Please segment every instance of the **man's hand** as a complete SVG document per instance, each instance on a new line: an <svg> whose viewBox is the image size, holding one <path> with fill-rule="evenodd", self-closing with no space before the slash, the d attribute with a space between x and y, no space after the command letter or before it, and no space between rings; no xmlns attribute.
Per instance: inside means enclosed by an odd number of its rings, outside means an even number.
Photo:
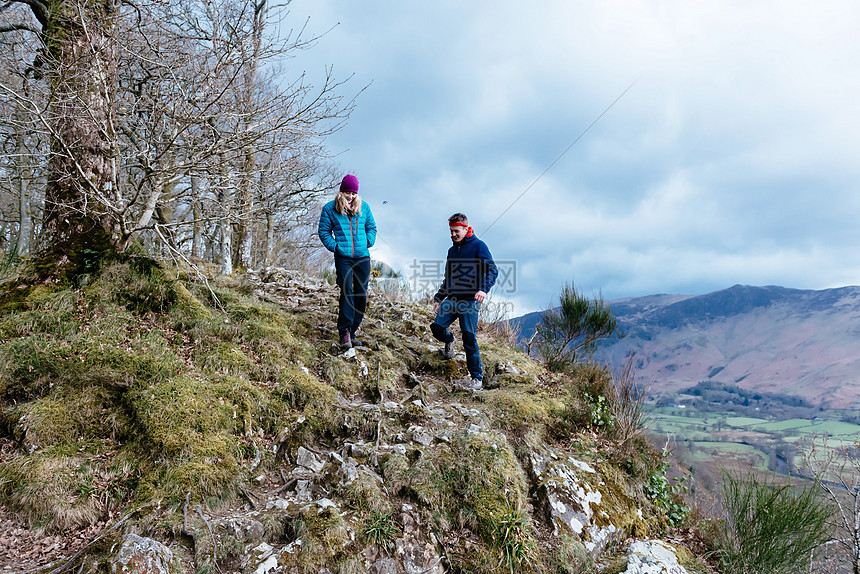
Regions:
<svg viewBox="0 0 860 574"><path fill-rule="evenodd" d="M435 300L433 302L433 310L434 314L438 313L439 308L441 303Z"/></svg>
<svg viewBox="0 0 860 574"><path fill-rule="evenodd" d="M479 302L483 302L487 296L487 294L483 291L478 290L480 291L477 291L473 299Z"/></svg>

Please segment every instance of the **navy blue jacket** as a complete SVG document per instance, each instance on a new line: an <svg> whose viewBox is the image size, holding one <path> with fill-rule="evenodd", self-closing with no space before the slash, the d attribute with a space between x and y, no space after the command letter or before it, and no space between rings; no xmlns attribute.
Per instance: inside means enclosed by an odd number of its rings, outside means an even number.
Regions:
<svg viewBox="0 0 860 574"><path fill-rule="evenodd" d="M455 300L473 300L477 291L489 292L496 280L498 273L496 265L488 248L484 242L473 235L459 243L455 243L448 251L446 264L445 277L441 287L434 297L434 301L443 301L446 297Z"/></svg>

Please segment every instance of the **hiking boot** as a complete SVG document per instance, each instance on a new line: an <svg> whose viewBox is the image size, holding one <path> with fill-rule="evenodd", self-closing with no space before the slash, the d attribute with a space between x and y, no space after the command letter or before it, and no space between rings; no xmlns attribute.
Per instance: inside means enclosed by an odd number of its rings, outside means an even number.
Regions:
<svg viewBox="0 0 860 574"><path fill-rule="evenodd" d="M350 333L350 338L351 346L353 347L364 346L364 343L361 341L356 339L354 333Z"/></svg>
<svg viewBox="0 0 860 574"><path fill-rule="evenodd" d="M484 390L482 380L475 378L465 378L457 380L453 384L454 390L476 391L480 391Z"/></svg>
<svg viewBox="0 0 860 574"><path fill-rule="evenodd" d="M455 354L454 344L453 340L445 343L443 351L443 357L447 359L452 359Z"/></svg>
<svg viewBox="0 0 860 574"><path fill-rule="evenodd" d="M352 340L349 331L344 331L340 333L340 348L343 350L347 350L353 348Z"/></svg>

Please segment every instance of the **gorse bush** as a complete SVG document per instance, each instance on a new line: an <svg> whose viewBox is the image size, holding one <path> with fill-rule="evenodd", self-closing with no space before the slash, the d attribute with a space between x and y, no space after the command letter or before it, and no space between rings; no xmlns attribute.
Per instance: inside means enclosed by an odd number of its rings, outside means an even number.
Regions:
<svg viewBox="0 0 860 574"><path fill-rule="evenodd" d="M535 328L535 332L527 346L529 351L534 347L544 360L548 368L558 371L564 370L579 360L587 359L591 354L600 340L620 335L616 320L609 307L600 296L590 299L584 296L576 290L573 283L564 285L559 296L559 307L545 311Z"/></svg>
<svg viewBox="0 0 860 574"><path fill-rule="evenodd" d="M726 574L791 574L804 571L819 547L829 539L828 523L832 511L819 496L814 486L800 488L787 484L778 484L774 478L759 478L752 474L738 478L724 471L722 487L726 516L717 526L718 558Z"/></svg>

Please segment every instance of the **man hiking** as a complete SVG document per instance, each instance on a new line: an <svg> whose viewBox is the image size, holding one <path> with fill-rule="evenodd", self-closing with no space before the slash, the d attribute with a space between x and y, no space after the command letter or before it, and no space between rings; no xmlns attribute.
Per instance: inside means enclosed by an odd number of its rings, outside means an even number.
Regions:
<svg viewBox="0 0 860 574"><path fill-rule="evenodd" d="M459 320L470 378L454 382L457 389L477 391L483 390L483 370L476 336L478 317L481 304L494 284L498 274L495 263L486 244L475 236L466 216L461 213L456 213L449 218L449 229L453 245L448 252L443 283L433 299L433 307L436 317L431 326L431 331L436 339L445 343L443 355L449 359L454 357L454 335L447 329L455 320Z"/></svg>

